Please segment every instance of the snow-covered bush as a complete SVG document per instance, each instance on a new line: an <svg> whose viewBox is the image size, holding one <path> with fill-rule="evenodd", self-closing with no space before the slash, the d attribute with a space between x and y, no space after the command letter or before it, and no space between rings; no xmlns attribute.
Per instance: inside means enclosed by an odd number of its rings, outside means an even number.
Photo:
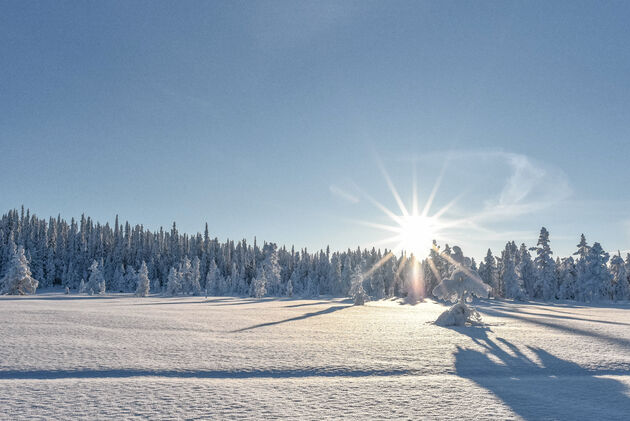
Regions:
<svg viewBox="0 0 630 421"><path fill-rule="evenodd" d="M478 323L481 319L478 313L474 308L468 307L466 303L472 301L472 296L483 297L488 297L491 290L490 286L483 282L476 272L470 268L459 266L452 274L449 278L443 279L433 290L433 295L440 299L456 303L455 305L441 314L438 318L435 323L441 326L463 326L468 323Z"/></svg>
<svg viewBox="0 0 630 421"><path fill-rule="evenodd" d="M148 270L145 262L143 261L141 265L140 269L137 274L137 286L136 290L135 295L140 297L144 297L149 294L150 288L150 281L148 277Z"/></svg>
<svg viewBox="0 0 630 421"><path fill-rule="evenodd" d="M34 294L38 286L38 281L33 278L22 246L20 246L16 249L14 249L8 265L8 268L4 276L0 282L0 291L6 294L15 295Z"/></svg>

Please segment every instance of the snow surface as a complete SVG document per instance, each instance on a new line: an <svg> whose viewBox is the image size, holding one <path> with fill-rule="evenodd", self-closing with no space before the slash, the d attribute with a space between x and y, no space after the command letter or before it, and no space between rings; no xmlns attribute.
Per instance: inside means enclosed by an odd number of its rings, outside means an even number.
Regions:
<svg viewBox="0 0 630 421"><path fill-rule="evenodd" d="M309 300L182 297L171 298L110 295L93 297L47 293L22 297L0 296L0 419L129 419L140 418L163 419L454 419L627 419L630 412L630 304L590 307L568 303L552 305L486 300L475 303L486 324L481 327L444 328L431 324L446 307L431 301L412 306L393 301L379 301L356 307L343 300Z"/></svg>

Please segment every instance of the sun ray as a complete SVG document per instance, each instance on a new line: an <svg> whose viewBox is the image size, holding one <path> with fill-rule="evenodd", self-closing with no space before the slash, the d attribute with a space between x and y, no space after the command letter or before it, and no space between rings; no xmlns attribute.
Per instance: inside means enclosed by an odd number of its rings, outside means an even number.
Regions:
<svg viewBox="0 0 630 421"><path fill-rule="evenodd" d="M423 216L427 216L429 212L442 181L447 165L448 160L446 160L443 165L439 175L438 176L431 192L423 209L422 214Z"/></svg>
<svg viewBox="0 0 630 421"><path fill-rule="evenodd" d="M363 276L367 278L368 277L389 260L394 256L392 252L390 251L384 256L376 263L366 272L365 272Z"/></svg>
<svg viewBox="0 0 630 421"><path fill-rule="evenodd" d="M389 175L381 161L377 158L377 164L394 198L398 205L400 210L405 217L409 215L408 211L403 202Z"/></svg>
<svg viewBox="0 0 630 421"><path fill-rule="evenodd" d="M459 195L452 200L448 203L432 216L434 218L439 218L443 215L451 208L455 205L462 195Z"/></svg>
<svg viewBox="0 0 630 421"><path fill-rule="evenodd" d="M412 169L412 215L418 215L418 201L417 180L417 173L416 162L414 158Z"/></svg>
<svg viewBox="0 0 630 421"><path fill-rule="evenodd" d="M365 192L359 189L359 190L363 195L369 201L383 212L391 219L395 222L399 224L402 222L401 217L397 215L389 209L383 205L371 196Z"/></svg>
<svg viewBox="0 0 630 421"><path fill-rule="evenodd" d="M400 261L396 272L396 276L399 276L405 265L407 258L406 254L403 254Z"/></svg>
<svg viewBox="0 0 630 421"><path fill-rule="evenodd" d="M362 225L382 230L396 233L400 233L402 230L400 226L395 226L383 224L375 223L367 221L357 220L350 220L353 222Z"/></svg>
<svg viewBox="0 0 630 421"><path fill-rule="evenodd" d="M433 259L427 259L429 266L430 269L435 277L438 281L441 281L439 272L436 267L433 261Z"/></svg>
<svg viewBox="0 0 630 421"><path fill-rule="evenodd" d="M398 248L402 242L401 241L401 235L398 235L394 236L379 240L372 243L370 243L374 246L386 245L391 244L399 244L394 247L394 248Z"/></svg>

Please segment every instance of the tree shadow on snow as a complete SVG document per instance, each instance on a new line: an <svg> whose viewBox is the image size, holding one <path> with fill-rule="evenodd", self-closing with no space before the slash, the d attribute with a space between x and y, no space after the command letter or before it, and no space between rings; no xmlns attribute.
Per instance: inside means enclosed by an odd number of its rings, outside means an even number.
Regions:
<svg viewBox="0 0 630 421"><path fill-rule="evenodd" d="M125 295L117 296L119 295L69 295L61 294L59 295L10 295L0 296L0 301L64 301L87 300L92 300L119 299Z"/></svg>
<svg viewBox="0 0 630 421"><path fill-rule="evenodd" d="M338 306L332 306L322 310L316 312L306 313L302 315L278 321L262 323L232 331L231 333L235 333L265 327L277 325L289 322L303 320L309 318L323 315L332 313L346 308L351 307L351 305L340 305Z"/></svg>
<svg viewBox="0 0 630 421"><path fill-rule="evenodd" d="M551 419L558 420L591 419L626 419L630 411L630 398L626 386L621 382L613 378L603 378L597 376L625 375L630 374L629 370L589 370L573 362L562 359L538 347L527 347L523 350L501 338L491 339L488 335L492 331L484 326L477 328L455 328L469 337L484 350L468 349L458 346L455 355L455 369L458 376L469 379L491 392L520 416L527 420Z"/></svg>
<svg viewBox="0 0 630 421"><path fill-rule="evenodd" d="M553 318L546 315L541 317L541 316L528 317L528 313L512 309L508 310L485 308L481 308L477 307L478 311L486 315L495 317L510 318L522 321L539 326L546 327L560 331L564 333L569 333L583 336L596 338L614 345L625 348L630 349L630 339L611 336L601 332L589 330L556 322ZM572 320L567 320L568 324ZM546 320L544 319L550 317Z"/></svg>
<svg viewBox="0 0 630 421"><path fill-rule="evenodd" d="M340 367L327 367L323 368L313 367L314 368L295 369L291 368L283 369L209 370L182 371L174 370L124 369L45 370L0 370L0 380L8 380L12 379L29 380L74 379L107 378L161 377L176 378L217 379L279 378L330 377L367 377L372 376L376 377L399 376L414 374L408 370L392 369L387 370L369 369L351 369Z"/></svg>

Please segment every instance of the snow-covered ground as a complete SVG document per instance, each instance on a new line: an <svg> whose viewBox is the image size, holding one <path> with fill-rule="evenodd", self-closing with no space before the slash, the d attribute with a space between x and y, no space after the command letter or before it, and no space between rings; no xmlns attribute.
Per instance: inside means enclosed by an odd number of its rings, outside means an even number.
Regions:
<svg viewBox="0 0 630 421"><path fill-rule="evenodd" d="M630 412L630 304L603 306L520 304L489 300L477 304L487 326L446 329L431 324L445 307L431 302L412 306L386 300L355 308L342 300L255 300L236 298L176 298L115 296L93 297L47 293L24 297L0 297L0 418L13 420L85 418L112 419L340 419L568 419L628 419Z"/></svg>

